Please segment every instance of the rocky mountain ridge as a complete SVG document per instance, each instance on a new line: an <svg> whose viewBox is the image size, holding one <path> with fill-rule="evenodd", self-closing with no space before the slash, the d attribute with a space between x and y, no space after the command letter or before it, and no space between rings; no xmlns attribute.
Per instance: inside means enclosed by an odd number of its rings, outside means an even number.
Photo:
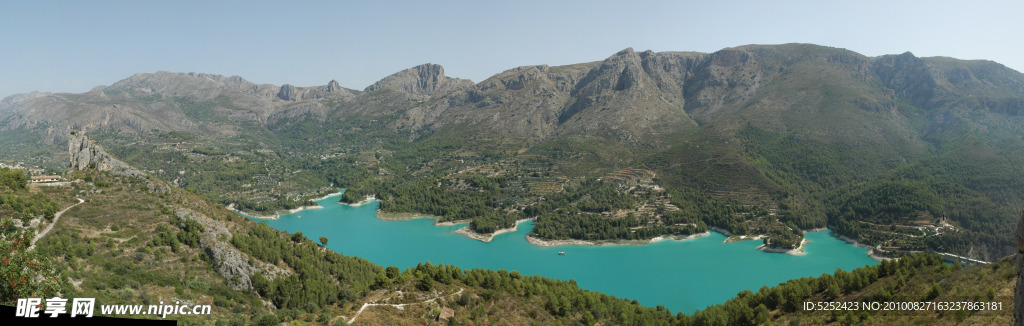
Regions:
<svg viewBox="0 0 1024 326"><path fill-rule="evenodd" d="M446 76L441 65L424 64L388 76L361 91L342 88L335 81L319 87L257 85L239 77L169 73L139 74L107 87L80 94L51 94L9 103L0 116L0 155L25 157L63 139L69 130L83 130L115 142L149 172L221 195L238 193L222 185L247 187L248 207L270 209L261 202L293 203L318 190L301 186L355 181L337 175L362 175L384 180L404 172L425 176L463 168L467 162L522 165L526 176L522 183L545 189L561 189L573 178L604 176L619 169L643 169L658 175L658 185L693 190L708 199L783 209L798 228L844 226L840 220L873 217L880 207L859 202L852 197L903 191L914 195L899 198L935 204L914 206L919 218L949 215L968 204L951 206L952 194L969 192L988 213L1020 203L1017 184L1024 138L1024 75L993 62L918 57L910 53L870 57L849 50L805 44L739 46L710 53L636 51L628 47L600 61L561 66L536 65L513 68L476 83ZM1000 237L977 251L1003 252L1007 243L999 231L1002 224L993 222L974 231ZM293 175L333 169L322 165L350 165L369 170L327 175ZM956 218L971 226L978 212L959 211ZM976 249L965 238L954 243L964 254ZM220 198L227 202L245 203L244 198ZM842 205L850 206L845 212L830 211ZM142 147L162 157L139 153ZM206 175L207 171L221 171L224 175ZM914 175L910 184L899 179ZM999 177L984 177L995 170Z"/></svg>
<svg viewBox="0 0 1024 326"><path fill-rule="evenodd" d="M473 81L462 79L447 77L442 66L428 63L407 69L396 73L382 79L374 84L367 87L364 91L368 93L386 89L399 91L418 96L428 97L437 94L442 94L448 91L456 89L463 88L473 85Z"/></svg>
<svg viewBox="0 0 1024 326"><path fill-rule="evenodd" d="M846 106L888 114L866 124L891 121L900 100L919 107L951 105L949 97L957 97L960 105L983 107L1013 115L1024 114L1024 101L1014 94L1024 91L1024 78L1010 69L991 62L954 60L946 58L919 58L910 53L870 58L848 50L801 44L771 46L750 45L707 53L634 51L626 48L603 61L558 67L524 66L499 73L480 83L446 76L441 65L425 64L395 73L360 91L343 88L335 81L316 87L279 86L253 83L240 77L193 73L168 73L137 74L107 87L80 94L41 94L10 97L0 112L0 130L30 128L50 142L58 140L68 130L114 129L136 133L177 130L224 135L242 133L243 124L269 125L281 117L313 116L342 118L352 113L373 115L399 113L401 117L394 127L417 131L459 125L499 131L507 136L538 141L571 134L584 134L599 130L625 140L655 140L663 134L687 133L702 125L750 121L775 129L800 128L779 114L823 105ZM853 95L812 93L813 85L800 85L804 90L790 89L792 78L815 79L854 91ZM347 102L349 111L321 100ZM380 95L379 90L394 90L397 94ZM211 118L229 120L212 123ZM832 103L820 102L827 96Z"/></svg>

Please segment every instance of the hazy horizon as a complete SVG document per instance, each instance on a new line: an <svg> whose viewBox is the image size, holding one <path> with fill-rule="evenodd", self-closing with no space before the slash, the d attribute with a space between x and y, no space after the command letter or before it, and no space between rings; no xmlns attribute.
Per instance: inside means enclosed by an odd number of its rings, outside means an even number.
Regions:
<svg viewBox="0 0 1024 326"><path fill-rule="evenodd" d="M629 46L636 50L713 52L725 48L753 44L809 43L846 49L870 56L911 52L920 57L942 56L968 60L991 60L1021 72L1024 66L1014 32L1024 29L1024 22L1013 17L1024 5L1010 1L981 3L933 2L924 7L913 3L866 2L854 7L806 1L779 4L750 1L715 3L657 1L635 4L608 2L548 2L484 3L451 1L439 3L357 3L309 2L282 7L274 2L217 2L138 3L127 1L106 1L95 3L61 2L8 4L0 17L0 42L12 46L0 64L0 98L31 91L80 93L136 74L160 71L207 73L241 77L258 84L317 86L336 79L343 87L361 90L377 80L404 69L428 62L443 65L447 75L479 82L495 74L519 66L545 64L553 66L602 60Z"/></svg>

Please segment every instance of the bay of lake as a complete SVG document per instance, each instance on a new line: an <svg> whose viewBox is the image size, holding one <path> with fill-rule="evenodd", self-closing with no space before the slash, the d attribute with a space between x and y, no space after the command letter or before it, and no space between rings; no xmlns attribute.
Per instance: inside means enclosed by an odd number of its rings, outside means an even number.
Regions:
<svg viewBox="0 0 1024 326"><path fill-rule="evenodd" d="M466 269L478 268L516 270L525 275L535 275L564 280L575 280L581 288L639 301L646 306L662 305L674 312L690 313L708 306L722 303L744 290L756 291L762 286L773 286L790 279L832 273L838 268L848 270L878 263L867 255L867 249L858 248L831 235L831 231L806 232L805 256L756 251L762 241L746 241L723 243L726 237L713 231L710 236L682 241L666 240L644 245L573 246L540 247L528 243L525 237L533 228L533 220L521 223L517 231L498 235L489 244L451 232L466 225L435 226L432 219L425 218L399 221L386 221L375 217L379 203L375 201L355 207L338 203L339 194L317 201L323 208L304 210L272 220L253 219L277 229L293 233L299 231L315 242L321 235L328 238L328 248L345 255L362 257L382 266L397 266L403 270L423 262L451 264Z"/></svg>

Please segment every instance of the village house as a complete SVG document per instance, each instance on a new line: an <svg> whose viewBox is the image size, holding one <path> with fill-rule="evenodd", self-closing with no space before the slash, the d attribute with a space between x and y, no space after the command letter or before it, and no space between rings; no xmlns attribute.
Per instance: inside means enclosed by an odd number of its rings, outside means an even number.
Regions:
<svg viewBox="0 0 1024 326"><path fill-rule="evenodd" d="M51 182L58 181L62 178L61 177L56 175L52 175L48 176L33 176L31 177L31 181L32 183L36 183Z"/></svg>

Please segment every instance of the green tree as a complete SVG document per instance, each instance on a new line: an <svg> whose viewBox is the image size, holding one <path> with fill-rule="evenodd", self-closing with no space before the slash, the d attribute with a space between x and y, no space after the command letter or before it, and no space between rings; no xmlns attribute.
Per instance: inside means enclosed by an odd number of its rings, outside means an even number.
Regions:
<svg viewBox="0 0 1024 326"><path fill-rule="evenodd" d="M375 276L374 281L373 288L378 289L386 287L390 285L392 280L388 278L386 274L382 271Z"/></svg>
<svg viewBox="0 0 1024 326"><path fill-rule="evenodd" d="M390 266L386 268L386 276L390 279L394 279L398 277L400 273L400 271L398 267L394 266Z"/></svg>
<svg viewBox="0 0 1024 326"><path fill-rule="evenodd" d="M433 285L433 280L431 277L424 275L426 276L421 277L418 283L417 284L417 288L423 291L429 291L432 289Z"/></svg>
<svg viewBox="0 0 1024 326"><path fill-rule="evenodd" d="M771 314L767 307L763 304L758 304L754 311L755 311L754 318L753 320L755 324L760 325L764 324L771 318Z"/></svg>
<svg viewBox="0 0 1024 326"><path fill-rule="evenodd" d="M327 246L328 244L328 238L326 236L322 236L318 238L320 242L323 246Z"/></svg>

